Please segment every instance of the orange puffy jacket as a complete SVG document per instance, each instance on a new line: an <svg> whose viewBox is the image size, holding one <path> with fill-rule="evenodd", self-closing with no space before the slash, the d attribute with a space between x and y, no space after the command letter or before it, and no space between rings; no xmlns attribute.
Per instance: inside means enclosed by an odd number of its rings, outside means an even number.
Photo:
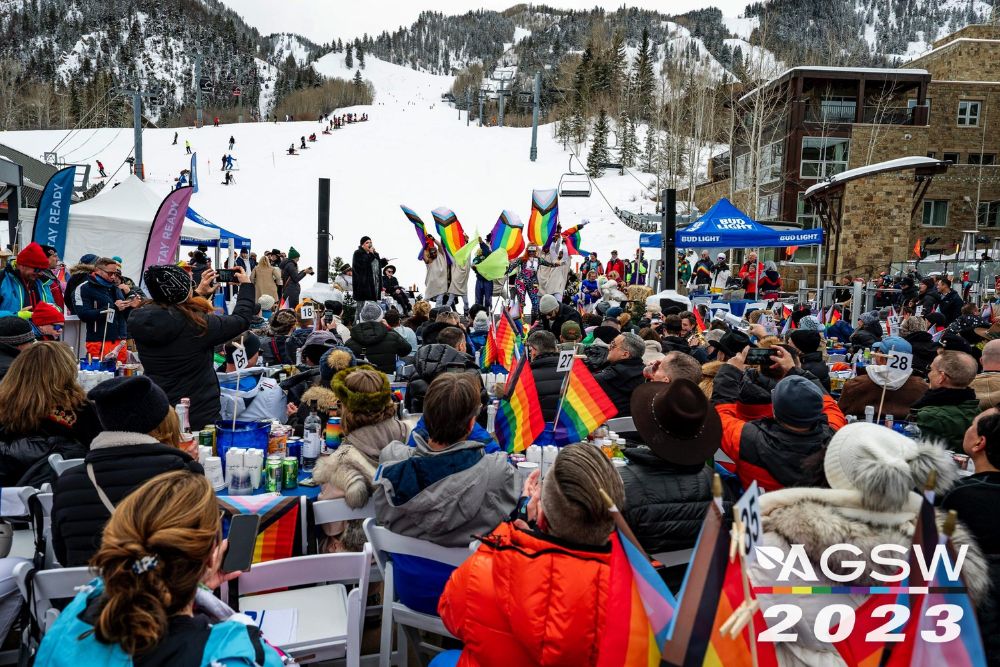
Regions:
<svg viewBox="0 0 1000 667"><path fill-rule="evenodd" d="M583 667L597 664L599 638L603 628L610 572L610 543L602 547L571 545L541 533L521 530L503 522L482 544L476 552L451 575L437 608L445 626L465 644L458 667L475 667L500 664L510 667L549 666L560 665Z"/></svg>

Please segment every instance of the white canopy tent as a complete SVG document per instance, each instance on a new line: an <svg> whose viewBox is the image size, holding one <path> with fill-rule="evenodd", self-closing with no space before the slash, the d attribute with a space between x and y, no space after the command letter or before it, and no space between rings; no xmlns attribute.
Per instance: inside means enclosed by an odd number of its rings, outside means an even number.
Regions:
<svg viewBox="0 0 1000 667"><path fill-rule="evenodd" d="M96 197L71 205L64 261L70 266L76 263L82 255L90 253L107 256L120 256L123 260L125 274L137 281L142 277L136 274L140 269L153 220L166 192L160 194L133 174L115 188L108 188ZM185 220L182 230L183 237L209 241L220 237L220 230L200 225L190 220ZM26 242L31 239L34 224L26 220L23 225L22 239Z"/></svg>

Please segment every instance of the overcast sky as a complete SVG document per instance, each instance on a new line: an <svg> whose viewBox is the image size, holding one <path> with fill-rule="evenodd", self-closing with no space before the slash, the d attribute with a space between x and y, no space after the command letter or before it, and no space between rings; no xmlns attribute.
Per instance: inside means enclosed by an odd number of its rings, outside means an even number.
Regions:
<svg viewBox="0 0 1000 667"><path fill-rule="evenodd" d="M458 14L477 9L503 10L515 4L517 0L487 0L480 2L463 0L222 0L226 5L242 15L245 20L264 34L275 32L293 32L301 34L318 43L327 42L334 38L352 38L366 33L377 34L384 30L393 30L402 25L411 25L421 11L430 10ZM673 14L707 6L718 6L725 16L740 16L749 0L629 0L626 4L620 0L554 0L545 4L565 9L588 9L597 5L613 11L623 4Z"/></svg>

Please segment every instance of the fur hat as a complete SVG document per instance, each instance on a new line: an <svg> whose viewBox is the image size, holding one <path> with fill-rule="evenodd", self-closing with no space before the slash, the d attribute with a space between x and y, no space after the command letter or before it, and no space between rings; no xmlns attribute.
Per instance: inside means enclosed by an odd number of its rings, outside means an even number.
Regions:
<svg viewBox="0 0 1000 667"><path fill-rule="evenodd" d="M924 317L918 317L914 315L909 317L903 321L900 327L900 336L904 337L910 334L918 332L927 332L931 324Z"/></svg>
<svg viewBox="0 0 1000 667"><path fill-rule="evenodd" d="M272 316L269 325L270 332L275 335L288 335L296 326L298 321L294 310L284 309L276 312Z"/></svg>
<svg viewBox="0 0 1000 667"><path fill-rule="evenodd" d="M949 453L939 444L915 441L880 425L864 422L857 422L846 426L837 431L829 443L824 461L824 471L831 488L861 492L863 506L874 511L893 511L903 508L913 488L923 488L932 469L937 473L936 491L940 494L951 488L957 477L957 469Z"/></svg>
<svg viewBox="0 0 1000 667"><path fill-rule="evenodd" d="M344 346L334 346L321 357L319 365L321 380L321 385L329 387L334 378L335 374L344 369L355 366L356 362L355 356L351 350Z"/></svg>
<svg viewBox="0 0 1000 667"><path fill-rule="evenodd" d="M392 401L389 381L387 376L368 364L340 370L331 381L331 387L343 405L352 412L363 413L376 413L384 410L387 404ZM366 370L374 372L381 376L382 386L378 391L367 393L354 390L347 386L346 381L349 376L360 370Z"/></svg>

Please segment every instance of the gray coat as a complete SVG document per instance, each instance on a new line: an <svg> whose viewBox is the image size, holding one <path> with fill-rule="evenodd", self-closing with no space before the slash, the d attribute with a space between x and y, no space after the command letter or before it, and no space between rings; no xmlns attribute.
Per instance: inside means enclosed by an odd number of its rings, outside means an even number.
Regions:
<svg viewBox="0 0 1000 667"><path fill-rule="evenodd" d="M376 488L373 495L378 523L396 533L429 541L447 547L467 546L475 535L487 535L508 516L515 507L520 490L516 488L515 469L508 463L506 453L482 454L483 442L461 441L440 452L432 451L421 437L415 434L416 448L395 440L382 451L380 457L381 470L375 481ZM471 467L444 477L424 488L403 504L393 504L396 493L393 482L386 478L387 469L418 457L439 457L465 451L479 450L482 458Z"/></svg>

